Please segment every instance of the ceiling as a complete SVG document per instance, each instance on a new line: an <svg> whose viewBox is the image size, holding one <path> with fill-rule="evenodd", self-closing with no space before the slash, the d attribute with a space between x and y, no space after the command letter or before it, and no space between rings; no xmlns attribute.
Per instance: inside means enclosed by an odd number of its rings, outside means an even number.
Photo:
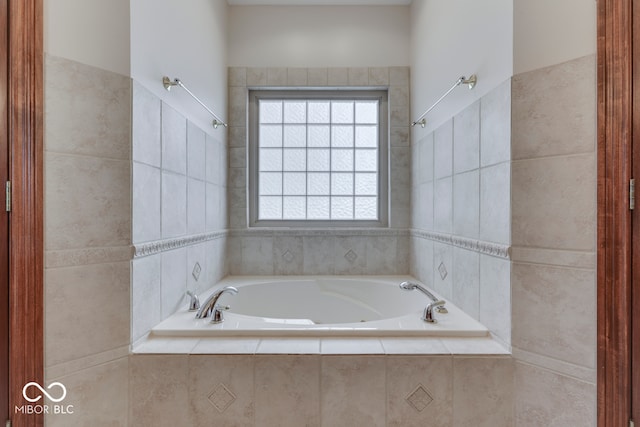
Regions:
<svg viewBox="0 0 640 427"><path fill-rule="evenodd" d="M380 5L389 6L402 6L411 4L412 0L227 0L229 5L258 6L256 5L301 6L346 6L350 5L365 6Z"/></svg>

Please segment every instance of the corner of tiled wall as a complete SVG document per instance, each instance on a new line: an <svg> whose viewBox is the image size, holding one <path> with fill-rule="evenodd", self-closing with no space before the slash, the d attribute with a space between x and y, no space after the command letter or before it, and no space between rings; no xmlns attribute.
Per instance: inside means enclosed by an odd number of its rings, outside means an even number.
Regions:
<svg viewBox="0 0 640 427"><path fill-rule="evenodd" d="M525 426L559 424L594 426L596 422L596 233L596 78L595 54L515 76L512 85L513 124L512 135L512 222L513 260L511 277L513 293L513 349L516 377L516 423Z"/></svg>
<svg viewBox="0 0 640 427"><path fill-rule="evenodd" d="M510 263L509 256L511 217L510 171L511 153L511 79L498 86L428 134L421 136L412 146L412 233L411 274L488 327L499 341L509 348L511 337L511 322Z"/></svg>
<svg viewBox="0 0 640 427"><path fill-rule="evenodd" d="M225 260L226 252L227 203L226 198L227 140L224 128L212 129L206 132L195 125L174 108L162 101L139 83L133 81L133 127L132 132L133 162L133 240L135 255L132 264L132 343L144 337L153 326L173 313L186 303L185 294L188 289L197 293L207 290L227 273Z"/></svg>
<svg viewBox="0 0 640 427"><path fill-rule="evenodd" d="M130 336L131 183L130 168L130 131L131 81L128 77L59 57L47 54L45 58L45 243L45 375L47 384L57 380L67 387L66 403L77 408L74 415L46 415L47 426L67 426L71 416L75 425L126 424L128 409L128 347ZM105 400L110 402L109 409L102 404Z"/></svg>

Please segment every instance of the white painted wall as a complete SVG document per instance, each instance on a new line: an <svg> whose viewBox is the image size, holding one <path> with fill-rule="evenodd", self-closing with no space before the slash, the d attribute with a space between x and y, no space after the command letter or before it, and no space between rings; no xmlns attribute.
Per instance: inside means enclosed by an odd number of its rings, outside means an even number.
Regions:
<svg viewBox="0 0 640 427"><path fill-rule="evenodd" d="M45 0L44 5L44 48L46 53L86 64L128 76L130 73L129 0Z"/></svg>
<svg viewBox="0 0 640 427"><path fill-rule="evenodd" d="M418 125L414 129L414 139L426 134L512 76L513 68L513 0L414 0L411 7L411 66L412 122L430 106L463 75L477 74L478 82L476 88L471 91L462 86L457 88L427 116L427 126L423 131Z"/></svg>
<svg viewBox="0 0 640 427"><path fill-rule="evenodd" d="M322 7L236 6L229 8L229 50L229 66L273 67L337 67L360 66L406 66L410 63L409 48L410 25L409 6Z"/></svg>
<svg viewBox="0 0 640 427"><path fill-rule="evenodd" d="M227 118L227 2L218 0L190 0L186 2L177 2L173 0L131 0L131 77L137 81L200 127L213 135L222 135L223 129L214 130L210 125L212 118L206 111L181 88L175 88L169 93L162 86L162 76L166 75L173 79L177 77L212 110L223 119Z"/></svg>
<svg viewBox="0 0 640 427"><path fill-rule="evenodd" d="M596 53L596 30L597 4L595 0L513 0L514 6L514 75L567 61Z"/></svg>

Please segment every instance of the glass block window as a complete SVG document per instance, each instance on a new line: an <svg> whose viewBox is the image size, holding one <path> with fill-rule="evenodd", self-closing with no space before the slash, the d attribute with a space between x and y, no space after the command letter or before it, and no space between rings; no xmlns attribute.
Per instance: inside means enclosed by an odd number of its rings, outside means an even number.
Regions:
<svg viewBox="0 0 640 427"><path fill-rule="evenodd" d="M251 147L250 168L251 219L254 225L288 225L292 222L333 225L340 223L370 225L382 225L386 220L386 96L385 92L329 92L324 91L302 92L264 91L252 94L250 112L250 143Z"/></svg>

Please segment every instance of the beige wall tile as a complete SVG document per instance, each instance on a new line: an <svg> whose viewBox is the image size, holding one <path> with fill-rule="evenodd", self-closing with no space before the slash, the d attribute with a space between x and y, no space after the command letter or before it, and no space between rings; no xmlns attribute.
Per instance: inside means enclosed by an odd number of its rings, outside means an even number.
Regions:
<svg viewBox="0 0 640 427"><path fill-rule="evenodd" d="M134 162L132 168L133 205L132 208L132 230L133 243L139 243L157 240L161 239L161 170L142 163Z"/></svg>
<svg viewBox="0 0 640 427"><path fill-rule="evenodd" d="M373 86L389 86L389 67L373 67L369 69L369 84Z"/></svg>
<svg viewBox="0 0 640 427"><path fill-rule="evenodd" d="M359 426L385 426L386 413L385 372L385 357L367 356L361 357L323 356L322 360L321 377L321 414L322 426L331 427L340 425Z"/></svg>
<svg viewBox="0 0 640 427"><path fill-rule="evenodd" d="M511 160L511 78L491 91L480 100L481 107L480 116L480 126L481 130L480 145L480 166L483 167Z"/></svg>
<svg viewBox="0 0 640 427"><path fill-rule="evenodd" d="M414 173L415 178L414 183L432 182L434 178L434 140L433 133L430 133L415 144L414 147L417 151L417 162Z"/></svg>
<svg viewBox="0 0 640 427"><path fill-rule="evenodd" d="M245 87L229 87L229 123L235 126L239 126L246 122L248 92Z"/></svg>
<svg viewBox="0 0 640 427"><path fill-rule="evenodd" d="M62 58L45 55L45 136L46 150L64 153L70 153L127 160L130 156L131 81L128 77Z"/></svg>
<svg viewBox="0 0 640 427"><path fill-rule="evenodd" d="M394 186L395 192L392 188L391 195L391 203L389 223L389 227L399 229L407 228L410 226L411 216L411 189L400 185Z"/></svg>
<svg viewBox="0 0 640 427"><path fill-rule="evenodd" d="M596 297L595 274L593 270L576 269L528 264L513 263L512 270L513 337L513 346L532 352L590 368L595 367L596 317Z"/></svg>
<svg viewBox="0 0 640 427"><path fill-rule="evenodd" d="M365 274L367 267L367 237L358 237L354 236L346 237L338 236L334 238L334 251L333 249L335 274Z"/></svg>
<svg viewBox="0 0 640 427"><path fill-rule="evenodd" d="M303 238L300 236L275 236L273 240L273 250L274 274L279 275L301 275L303 271L304 254L303 245Z"/></svg>
<svg viewBox="0 0 640 427"><path fill-rule="evenodd" d="M514 159L522 159L567 154L594 152L596 137L596 73L595 54L560 64L515 76L512 83L512 147Z"/></svg>
<svg viewBox="0 0 640 427"><path fill-rule="evenodd" d="M395 239L397 240L396 247L396 268L397 274L409 274L410 268L410 254L409 239L410 239L408 235L400 235Z"/></svg>
<svg viewBox="0 0 640 427"><path fill-rule="evenodd" d="M428 182L419 185L412 200L413 218L412 227L427 230L434 230L434 182Z"/></svg>
<svg viewBox="0 0 640 427"><path fill-rule="evenodd" d="M273 259L273 241L272 237L252 237L246 236L241 238L242 242L242 266L243 274L257 275L261 274L272 275L274 270Z"/></svg>
<svg viewBox="0 0 640 427"><path fill-rule="evenodd" d="M46 416L46 426L51 427L86 426L105 427L128 425L129 384L128 367L128 358L126 357L108 363L83 370L61 378L53 378L48 382L57 381L63 383L67 390L66 398L59 404L64 406L73 405L73 414L63 415L52 415Z"/></svg>
<svg viewBox="0 0 640 427"><path fill-rule="evenodd" d="M177 237L185 235L187 230L187 180L185 176L163 171L162 176L161 220L162 238L168 238Z"/></svg>
<svg viewBox="0 0 640 427"><path fill-rule="evenodd" d="M410 131L409 126L397 126L390 128L390 146L411 146L410 139Z"/></svg>
<svg viewBox="0 0 640 427"><path fill-rule="evenodd" d="M308 75L307 77L308 72L306 68L287 68L287 86L306 86L308 82Z"/></svg>
<svg viewBox="0 0 640 427"><path fill-rule="evenodd" d="M407 126L410 124L409 111L409 106L408 105L404 106L389 106L390 114L390 127L398 127Z"/></svg>
<svg viewBox="0 0 640 427"><path fill-rule="evenodd" d="M453 247L453 262L455 266L453 273L453 302L467 314L475 319L479 320L480 290L480 283L479 279L480 273L480 254L476 252L470 251L455 247Z"/></svg>
<svg viewBox="0 0 640 427"><path fill-rule="evenodd" d="M488 328L505 343L511 344L511 323L512 319L511 300L511 262L507 260L481 254L480 259L480 322Z"/></svg>
<svg viewBox="0 0 640 427"><path fill-rule="evenodd" d="M157 167L161 167L161 102L159 98L154 95L139 83L134 80L132 88L132 120L131 124L132 138L132 156L133 160L153 166Z"/></svg>
<svg viewBox="0 0 640 427"><path fill-rule="evenodd" d="M287 83L287 68L267 68L267 85L272 86L285 86Z"/></svg>
<svg viewBox="0 0 640 427"><path fill-rule="evenodd" d="M442 293L441 289L436 289L434 279L434 242L430 240L417 237L412 237L411 266L411 274L427 286L437 292ZM451 289L449 286L447 293L446 292L447 297L451 297Z"/></svg>
<svg viewBox="0 0 640 427"><path fill-rule="evenodd" d="M551 427L574 426L596 426L596 388L595 384L584 382L527 364L515 362L515 422L517 426L528 427L547 426Z"/></svg>
<svg viewBox="0 0 640 427"><path fill-rule="evenodd" d="M308 70L307 81L309 86L326 86L328 83L328 72L327 68L309 68Z"/></svg>
<svg viewBox="0 0 640 427"><path fill-rule="evenodd" d="M476 101L454 117L453 142L453 173L460 173L479 168L480 144L480 102Z"/></svg>
<svg viewBox="0 0 640 427"><path fill-rule="evenodd" d="M304 255L303 274L334 274L334 236L303 236L303 247Z"/></svg>
<svg viewBox="0 0 640 427"><path fill-rule="evenodd" d="M132 267L131 306L132 304L131 317L131 341L134 342L145 335L157 324L162 320L161 303L161 268L162 254L157 254L151 256L134 259L131 263Z"/></svg>
<svg viewBox="0 0 640 427"><path fill-rule="evenodd" d="M163 101L162 106L162 118L161 122L162 130L161 138L162 142L162 169L181 174L186 174L187 162L187 152L186 148L187 130L186 118Z"/></svg>
<svg viewBox="0 0 640 427"><path fill-rule="evenodd" d="M206 231L214 231L225 228L226 220L226 211L225 207L226 199L226 194L225 189L215 184L206 183L205 186L206 197L205 204L205 215ZM235 219L239 220L243 218L242 215L238 215Z"/></svg>
<svg viewBox="0 0 640 427"><path fill-rule="evenodd" d="M452 175L453 169L453 120L451 119L442 125L434 131L434 180Z"/></svg>
<svg viewBox="0 0 640 427"><path fill-rule="evenodd" d="M45 159L45 178L47 185L45 193L46 214L45 218L46 250L52 250L93 247L98 246L122 246L129 245L131 241L131 194L130 161L103 159L91 157L48 153Z"/></svg>
<svg viewBox="0 0 640 427"><path fill-rule="evenodd" d="M406 86L393 86L389 88L389 105L393 105L404 106L409 105L409 88Z"/></svg>
<svg viewBox="0 0 640 427"><path fill-rule="evenodd" d="M448 427L452 426L453 387L451 379L453 375L452 357L396 356L386 357L387 409L387 427L396 427L420 426L425 427Z"/></svg>
<svg viewBox="0 0 640 427"><path fill-rule="evenodd" d="M130 425L134 426L141 425L164 426L168 427L186 425L190 422L189 406L189 368L187 355L134 355L129 358L130 370Z"/></svg>
<svg viewBox="0 0 640 427"><path fill-rule="evenodd" d="M513 423L513 360L509 357L479 358L454 357L453 362L453 427L469 426L480 427L511 427Z"/></svg>
<svg viewBox="0 0 640 427"><path fill-rule="evenodd" d="M246 126L231 126L230 124L229 128L229 147L246 147L247 145Z"/></svg>
<svg viewBox="0 0 640 427"><path fill-rule="evenodd" d="M206 180L206 149L205 140L206 142L205 132L192 123L187 121L187 175L191 178L202 180Z"/></svg>
<svg viewBox="0 0 640 427"><path fill-rule="evenodd" d="M46 366L52 365L120 347L129 343L130 331L130 262L119 263L102 264L63 268L47 269L45 276L45 322L47 326L45 340ZM78 319L89 319L92 326L87 328L87 321L79 323Z"/></svg>
<svg viewBox="0 0 640 427"><path fill-rule="evenodd" d="M453 261L453 247L449 245L437 242L433 242L433 268L431 272L432 282L432 286L435 291L443 297L450 300L453 298L453 284L455 265Z"/></svg>
<svg viewBox="0 0 640 427"><path fill-rule="evenodd" d="M328 86L345 86L349 84L349 72L347 68L328 68Z"/></svg>
<svg viewBox="0 0 640 427"><path fill-rule="evenodd" d="M348 84L351 86L365 86L369 85L369 73L368 68L362 67L352 67L348 69Z"/></svg>
<svg viewBox="0 0 640 427"><path fill-rule="evenodd" d="M480 208L480 193L479 170L475 170L458 174L453 176L453 234L460 236L471 238L478 238L479 234Z"/></svg>
<svg viewBox="0 0 640 427"><path fill-rule="evenodd" d="M409 86L410 82L409 76L410 72L410 67L389 67L389 76L390 84L393 85Z"/></svg>
<svg viewBox="0 0 640 427"><path fill-rule="evenodd" d="M184 422L178 425L207 426L205 425L220 425L240 427L245 426L254 427L254 362L252 356L243 356L239 355L225 356L204 355L202 356L189 356L189 381L188 385L189 393L189 422Z"/></svg>
<svg viewBox="0 0 640 427"><path fill-rule="evenodd" d="M386 237L370 236L365 240L366 250L366 263L365 261L366 268L364 274L379 274L383 275L394 274L402 274L406 271L400 271L397 254L397 241L396 237Z"/></svg>
<svg viewBox="0 0 640 427"><path fill-rule="evenodd" d="M247 75L246 86L262 86L267 85L267 68L247 68Z"/></svg>
<svg viewBox="0 0 640 427"><path fill-rule="evenodd" d="M512 167L512 243L516 246L524 246L573 250L595 250L596 214L596 166L594 153L563 157L555 157L513 162Z"/></svg>
<svg viewBox="0 0 640 427"><path fill-rule="evenodd" d="M453 229L453 179L449 177L447 178L438 179L434 184L434 229L439 232L446 233L452 233Z"/></svg>
<svg viewBox="0 0 640 427"><path fill-rule="evenodd" d="M292 356L278 355L276 356L255 356L255 413L256 425L294 427L302 425L320 426L320 356Z"/></svg>
<svg viewBox="0 0 640 427"><path fill-rule="evenodd" d="M248 71L246 67L229 67L228 72L228 86L237 86L242 87L247 86L247 71Z"/></svg>
<svg viewBox="0 0 640 427"><path fill-rule="evenodd" d="M187 234L191 235L205 232L206 227L206 187L204 181L189 178L187 181Z"/></svg>
<svg viewBox="0 0 640 427"><path fill-rule="evenodd" d="M511 243L511 170L509 162L481 169L480 174L480 232L479 236L481 240L507 244Z"/></svg>

